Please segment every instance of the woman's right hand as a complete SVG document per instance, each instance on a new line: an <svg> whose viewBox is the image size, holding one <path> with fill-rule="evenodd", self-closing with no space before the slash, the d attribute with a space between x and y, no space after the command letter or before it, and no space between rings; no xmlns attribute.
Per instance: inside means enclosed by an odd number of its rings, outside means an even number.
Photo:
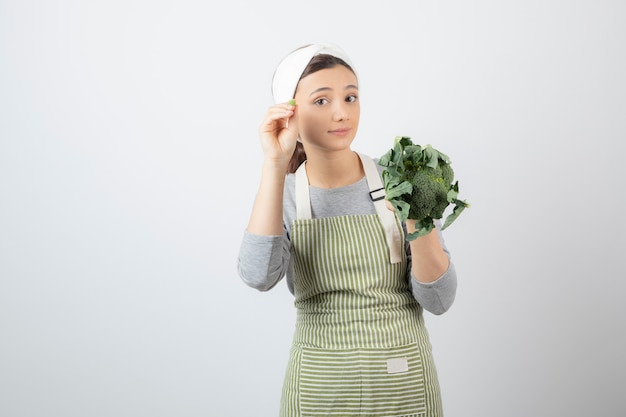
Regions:
<svg viewBox="0 0 626 417"><path fill-rule="evenodd" d="M294 152L299 135L296 117L294 117L296 110L296 106L286 103L280 103L269 108L259 128L259 133L261 144L266 160L270 160L287 165Z"/></svg>

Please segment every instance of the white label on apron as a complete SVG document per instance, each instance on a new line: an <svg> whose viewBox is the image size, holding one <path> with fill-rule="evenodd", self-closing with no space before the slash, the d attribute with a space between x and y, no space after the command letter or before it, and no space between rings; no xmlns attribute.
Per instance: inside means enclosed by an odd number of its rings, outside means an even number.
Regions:
<svg viewBox="0 0 626 417"><path fill-rule="evenodd" d="M393 358L387 360L387 372L390 374L406 372L408 371L408 362L407 358Z"/></svg>

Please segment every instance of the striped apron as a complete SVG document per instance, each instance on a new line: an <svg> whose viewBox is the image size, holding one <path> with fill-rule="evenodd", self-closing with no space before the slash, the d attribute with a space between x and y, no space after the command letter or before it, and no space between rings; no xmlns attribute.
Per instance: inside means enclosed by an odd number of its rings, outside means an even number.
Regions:
<svg viewBox="0 0 626 417"><path fill-rule="evenodd" d="M352 416L391 417L442 416L440 392L429 339L424 323L421 307L413 297L406 276L407 261L403 246L403 236L396 234L397 245L389 242L389 221L383 218L389 213L382 200L375 203L378 214L311 219L308 181L303 164L296 174L296 193L297 217L291 229L294 264L294 293L297 310L296 328L283 388L280 417ZM360 155L372 195L383 187L375 163L368 156ZM399 224L393 215L395 231L400 230Z"/></svg>

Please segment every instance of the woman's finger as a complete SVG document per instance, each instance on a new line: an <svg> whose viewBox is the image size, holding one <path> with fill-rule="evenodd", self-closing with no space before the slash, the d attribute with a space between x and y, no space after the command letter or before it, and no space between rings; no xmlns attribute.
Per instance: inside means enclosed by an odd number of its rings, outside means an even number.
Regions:
<svg viewBox="0 0 626 417"><path fill-rule="evenodd" d="M264 119L262 123L262 127L265 127L264 131L274 131L278 127L283 127L287 125L288 121L294 114L294 110L292 109L281 107L273 107L268 110Z"/></svg>

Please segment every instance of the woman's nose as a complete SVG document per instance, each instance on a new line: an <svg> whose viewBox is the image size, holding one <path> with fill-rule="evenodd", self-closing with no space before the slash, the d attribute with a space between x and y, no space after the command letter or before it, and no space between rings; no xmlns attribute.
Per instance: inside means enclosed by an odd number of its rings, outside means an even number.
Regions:
<svg viewBox="0 0 626 417"><path fill-rule="evenodd" d="M345 103L341 103L336 106L334 113L334 117L336 121L341 121L348 120L349 118L349 113L345 105Z"/></svg>

